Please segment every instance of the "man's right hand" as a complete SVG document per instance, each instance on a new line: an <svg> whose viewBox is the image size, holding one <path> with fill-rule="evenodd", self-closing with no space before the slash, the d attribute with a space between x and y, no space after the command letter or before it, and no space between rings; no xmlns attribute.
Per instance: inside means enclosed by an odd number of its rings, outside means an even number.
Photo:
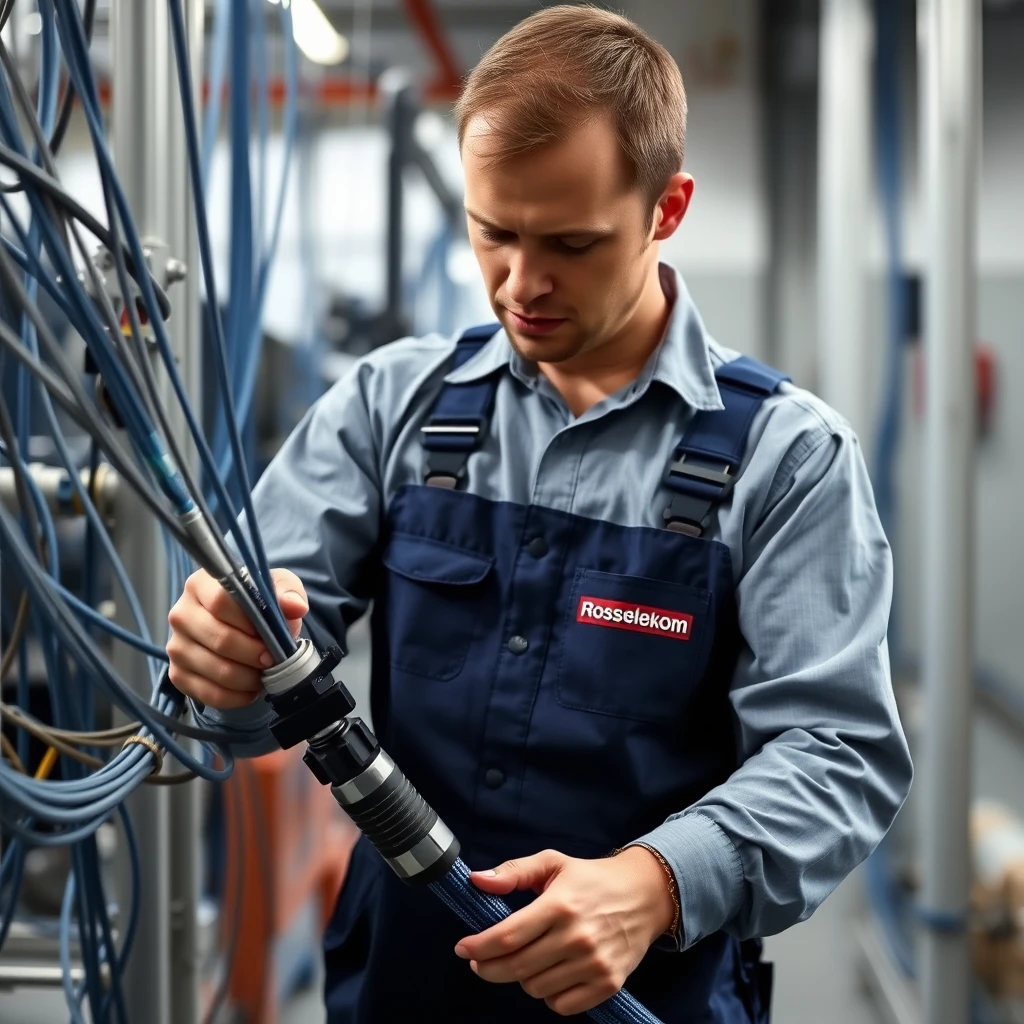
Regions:
<svg viewBox="0 0 1024 1024"><path fill-rule="evenodd" d="M230 709L251 704L261 693L260 674L274 663L265 645L232 597L203 569L188 578L182 594L169 613L168 620L173 632L166 649L170 660L169 680L180 692L213 708ZM281 568L270 570L278 600L293 635L298 637L302 619L309 609L303 584L294 573Z"/></svg>

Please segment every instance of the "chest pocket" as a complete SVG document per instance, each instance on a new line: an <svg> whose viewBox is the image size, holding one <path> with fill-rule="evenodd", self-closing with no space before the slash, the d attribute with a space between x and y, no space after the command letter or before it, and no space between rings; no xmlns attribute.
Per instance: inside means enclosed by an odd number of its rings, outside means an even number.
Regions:
<svg viewBox="0 0 1024 1024"><path fill-rule="evenodd" d="M420 536L395 533L386 547L382 560L388 572L388 630L391 666L399 671L438 680L449 680L461 673L478 621L487 613L481 603L494 562L490 557Z"/></svg>
<svg viewBox="0 0 1024 1024"><path fill-rule="evenodd" d="M583 569L576 571L564 622L558 669L557 696L562 706L633 720L660 723L679 717L705 670L713 627L709 592L688 585Z"/></svg>

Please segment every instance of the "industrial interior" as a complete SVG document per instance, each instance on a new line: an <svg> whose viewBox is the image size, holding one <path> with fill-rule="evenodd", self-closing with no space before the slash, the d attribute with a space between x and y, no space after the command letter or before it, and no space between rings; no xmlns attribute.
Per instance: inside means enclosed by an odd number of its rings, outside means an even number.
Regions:
<svg viewBox="0 0 1024 1024"><path fill-rule="evenodd" d="M346 394L350 413L367 366L392 366L389 346L426 338L423 359L481 324L494 343L496 311L466 194L456 103L489 48L514 26L550 6L533 0L0 0L0 1024L389 1024L399 1015L337 1009L330 958L337 897L369 860L448 916L443 934L411 925L418 949L448 970L448 936L496 930L512 910L469 879L493 865L444 809L429 760L446 761L429 719L422 720L423 760L392 748L370 668L387 655L376 627L346 604L347 635L296 634L275 593L252 490L312 407ZM914 773L876 837L833 874L820 904L746 931L723 918L719 934L763 943L763 962L774 966L755 1008L658 1002L640 971L587 1010L591 1020L693 1024L1011 1024L1024 1021L1024 548L1018 536L1024 477L1024 2L1022 0L624 0L594 6L626 16L666 50L681 73L687 102L684 172L694 177L693 205L657 257L677 270L713 343L814 394L856 434L874 508L893 558L879 701L903 731ZM218 579L253 641L271 653L254 706L267 709L274 746L244 749L252 737L169 675L170 613L197 569ZM426 425L428 467L469 501L479 426ZM676 628L694 619L612 618L634 595L606 606L593 644ZM399 839L365 808L376 798L362 781L375 765L402 804ZM450 704L469 668L444 672L446 639L419 639L438 670L416 678ZM479 762L481 829L511 784L509 760ZM506 555L435 558L470 595ZM693 942L689 881L647 847L666 870L681 947ZM460 1008L455 990L419 993L422 1020L498 1020ZM501 636L495 687L537 648L528 630ZM638 444L604 455L623 492L643 487ZM393 957L365 986L399 991L417 977L409 960ZM563 568L565 584L625 572L612 561ZM542 564L548 543L524 534L515 574ZM856 576L853 550L840 535L820 558ZM700 975L705 936L683 952L652 950ZM842 825L818 855L807 854L806 879L846 843ZM742 499L744 477L689 471ZM466 631L506 628L481 603ZM644 655L621 663L646 693ZM793 636L819 629L817 614L786 623ZM351 460L363 465L380 456L358 437ZM799 785L827 793L831 771ZM786 553L770 550L759 587ZM614 715L575 710L603 729Z"/></svg>

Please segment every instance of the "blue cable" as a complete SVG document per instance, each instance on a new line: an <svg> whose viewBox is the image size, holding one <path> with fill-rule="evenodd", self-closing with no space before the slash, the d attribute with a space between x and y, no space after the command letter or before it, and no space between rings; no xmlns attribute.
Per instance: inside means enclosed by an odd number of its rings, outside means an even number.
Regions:
<svg viewBox="0 0 1024 1024"><path fill-rule="evenodd" d="M62 972L62 984L66 1002L73 1024L86 1024L73 986L70 944L71 922L71 909L75 899L75 875L71 872L66 883L60 915L59 946L59 955Z"/></svg>
<svg viewBox="0 0 1024 1024"><path fill-rule="evenodd" d="M255 73L258 185L256 193L254 238L261 247L264 236L268 182L268 147L270 128L268 64L266 44L265 0L249 0L253 7L252 14L253 30L251 34L252 57ZM249 152L247 147L245 154L248 161ZM250 321L258 318L250 314Z"/></svg>
<svg viewBox="0 0 1024 1024"><path fill-rule="evenodd" d="M228 58L229 22L231 17L230 6L231 0L217 0L213 23L213 33L208 74L209 86L208 103L204 116L204 123L201 164L202 169L201 184L204 195L209 193L209 180L219 127L225 74Z"/></svg>
<svg viewBox="0 0 1024 1024"><path fill-rule="evenodd" d="M223 330L217 298L205 200L201 188L201 172L196 134L194 103L190 85L188 53L183 18L179 5L169 0L171 31L179 79L179 90L184 112L186 144L195 205L197 233L214 339L214 364L219 390L229 421L233 424L238 422L227 368L227 358ZM284 630L291 647L285 645L285 651L291 651L294 645L273 592L265 553L252 504L249 483L237 430L228 431L236 464L248 526L259 563L252 559L244 542L244 531L238 529L234 535L243 559L256 579L264 580L261 589L280 628ZM230 510L230 503L220 481L217 465L204 440L200 454L215 487L219 485L218 498Z"/></svg>
<svg viewBox="0 0 1024 1024"><path fill-rule="evenodd" d="M283 164L272 225L271 237L258 269L247 347L248 358L243 370L239 401L239 416L243 422L248 420L255 389L256 378L262 344L262 316L269 279L278 247L298 126L298 47L294 40L291 7L281 5L282 37L285 41L286 87L283 123Z"/></svg>
<svg viewBox="0 0 1024 1024"><path fill-rule="evenodd" d="M445 876L427 887L472 929L477 933L511 916L512 910L504 900L478 890L470 880L470 870L460 857ZM587 1012L589 1017L605 1024L660 1024L659 1020L623 989L604 1003Z"/></svg>
<svg viewBox="0 0 1024 1024"><path fill-rule="evenodd" d="M144 256L139 238L131 219L126 198L114 171L104 134L94 82L89 71L83 28L73 0L57 0L58 5L70 14L60 22L64 30L69 70L78 90L99 162L104 184L112 190L132 257L139 265L144 265ZM203 462L226 507L230 506L204 436L195 418L176 367L162 319L157 316L151 320L156 341ZM272 591L264 581L264 575L251 558L244 535L234 520L229 520L228 529L232 532L260 595L263 613L286 651L294 650L294 643ZM190 166L197 183L199 176L196 149L194 113L186 55L184 62L178 64L179 82L186 111L186 133L189 144ZM196 194L200 242L208 295L215 301L210 265L208 233L205 229L205 211L201 194ZM172 25L175 29L176 51L184 52L184 29L180 10L172 3ZM157 309L151 278L142 273L139 282L145 302L150 309ZM261 567L265 566L266 560L258 530L252 528L251 533ZM242 494L247 513L254 520L247 478L241 468L245 483ZM240 444L235 431L228 431L233 444ZM231 403L229 388L224 401Z"/></svg>

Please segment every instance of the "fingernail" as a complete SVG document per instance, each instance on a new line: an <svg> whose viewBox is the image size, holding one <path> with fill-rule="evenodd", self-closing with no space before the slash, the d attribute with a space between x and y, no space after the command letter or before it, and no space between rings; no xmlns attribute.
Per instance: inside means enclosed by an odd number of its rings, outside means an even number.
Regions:
<svg viewBox="0 0 1024 1024"><path fill-rule="evenodd" d="M470 962L470 966L472 971L476 974L478 973L478 963L474 960Z"/></svg>
<svg viewBox="0 0 1024 1024"><path fill-rule="evenodd" d="M469 956L467 949L460 942L455 948L455 952L459 957L464 958L468 958Z"/></svg>
<svg viewBox="0 0 1024 1024"><path fill-rule="evenodd" d="M487 870L475 872L476 874L487 877L497 877L497 871L492 869Z"/></svg>
<svg viewBox="0 0 1024 1024"><path fill-rule="evenodd" d="M265 667L270 667L274 664L274 660L272 656L267 651L261 655L260 660L260 664Z"/></svg>
<svg viewBox="0 0 1024 1024"><path fill-rule="evenodd" d="M302 594L295 590L285 590L282 596L295 598L305 604L305 598Z"/></svg>

